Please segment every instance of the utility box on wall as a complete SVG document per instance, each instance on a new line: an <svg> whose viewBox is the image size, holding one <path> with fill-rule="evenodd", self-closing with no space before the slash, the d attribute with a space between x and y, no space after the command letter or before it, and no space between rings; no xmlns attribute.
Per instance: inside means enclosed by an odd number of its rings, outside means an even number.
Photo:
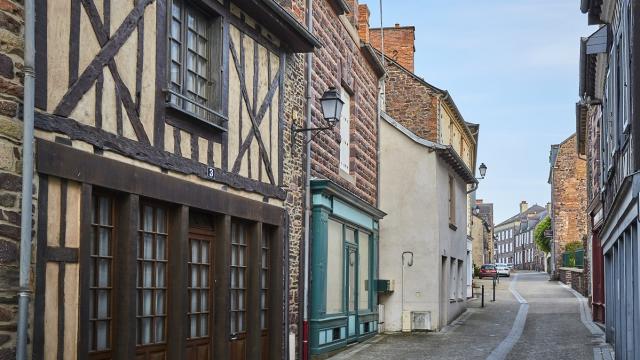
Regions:
<svg viewBox="0 0 640 360"><path fill-rule="evenodd" d="M377 280L376 283L376 291L379 293L389 293L394 291L395 284L395 280Z"/></svg>

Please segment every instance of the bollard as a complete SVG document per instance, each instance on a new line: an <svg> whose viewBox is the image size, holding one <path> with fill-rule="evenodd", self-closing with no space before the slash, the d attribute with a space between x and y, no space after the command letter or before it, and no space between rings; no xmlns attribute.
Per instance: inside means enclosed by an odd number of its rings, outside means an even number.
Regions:
<svg viewBox="0 0 640 360"><path fill-rule="evenodd" d="M493 294L492 301L495 302L495 296L496 282L494 278L493 285Z"/></svg>
<svg viewBox="0 0 640 360"><path fill-rule="evenodd" d="M482 285L481 288L481 307L484 307L484 285Z"/></svg>

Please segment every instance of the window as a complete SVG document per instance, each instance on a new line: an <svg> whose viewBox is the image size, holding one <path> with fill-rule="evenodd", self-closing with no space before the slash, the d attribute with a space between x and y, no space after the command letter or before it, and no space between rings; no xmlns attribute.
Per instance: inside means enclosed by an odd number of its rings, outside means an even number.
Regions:
<svg viewBox="0 0 640 360"><path fill-rule="evenodd" d="M266 330L268 326L267 316L269 309L268 295L269 295L270 257L270 240L269 233L263 231L261 242L261 260L260 283L260 326L261 330Z"/></svg>
<svg viewBox="0 0 640 360"><path fill-rule="evenodd" d="M449 199L448 197L449 203L449 223L455 225L455 219L456 215L455 212L455 187L454 178L451 176L449 176Z"/></svg>
<svg viewBox="0 0 640 360"><path fill-rule="evenodd" d="M328 234L327 273L326 310L327 314L339 313L343 311L343 261L344 257L343 232L343 228L342 224L329 218L328 227Z"/></svg>
<svg viewBox="0 0 640 360"><path fill-rule="evenodd" d="M217 81L219 70L219 55L215 49L219 49L216 39L216 27L211 19L218 20L209 14L204 14L198 9L190 5L184 0L171 0L168 41L169 94L168 101L170 106L195 116L208 122L213 122L217 115L216 110L218 106L216 99L218 85Z"/></svg>
<svg viewBox="0 0 640 360"><path fill-rule="evenodd" d="M463 273L464 275L464 270L463 265L464 267L464 261L460 260L458 262L457 274L458 278L457 290L458 288L457 298L462 299L460 298L464 298L464 285L463 280L464 278Z"/></svg>
<svg viewBox="0 0 640 360"><path fill-rule="evenodd" d="M369 234L361 232L358 233L359 242L359 282L360 286L359 293L359 310L366 310L370 309L369 298L369 291L370 287L368 283L369 281L369 273L370 269L369 262L369 248L370 241Z"/></svg>
<svg viewBox="0 0 640 360"><path fill-rule="evenodd" d="M344 102L340 119L340 170L349 173L350 169L350 126L351 104L351 96L343 86L340 93L341 98Z"/></svg>
<svg viewBox="0 0 640 360"><path fill-rule="evenodd" d="M90 274L89 303L90 322L89 329L89 348L91 352L110 350L112 345L111 336L113 274L113 254L114 232L113 199L103 196L94 196L92 207L92 235L90 249L90 257L89 270Z"/></svg>
<svg viewBox="0 0 640 360"><path fill-rule="evenodd" d="M137 246L137 345L143 345L161 343L166 342L165 329L166 312L167 272L167 225L166 212L164 208L150 205L143 205L141 209L139 236Z"/></svg>
<svg viewBox="0 0 640 360"><path fill-rule="evenodd" d="M233 335L246 333L246 306L247 284L247 266L248 248L246 227L242 223L233 222L231 232L231 262L230 303L230 333Z"/></svg>
<svg viewBox="0 0 640 360"><path fill-rule="evenodd" d="M456 295L457 277L457 260L456 260L452 258L450 260L450 267L449 288L449 299L454 300Z"/></svg>
<svg viewBox="0 0 640 360"><path fill-rule="evenodd" d="M211 289L209 276L211 268L210 254L211 244L210 238L204 236L200 237L190 233L189 246L190 244L190 252L188 264L188 274L189 278L188 287L189 310L187 315L189 324L188 338L192 339L206 337L209 335L210 309L210 295Z"/></svg>

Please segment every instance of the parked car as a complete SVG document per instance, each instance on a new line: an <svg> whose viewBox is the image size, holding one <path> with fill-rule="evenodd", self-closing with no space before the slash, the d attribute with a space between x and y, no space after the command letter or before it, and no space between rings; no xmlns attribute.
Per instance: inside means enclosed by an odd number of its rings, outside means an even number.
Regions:
<svg viewBox="0 0 640 360"><path fill-rule="evenodd" d="M496 266L492 264L485 264L481 266L479 273L479 278L481 279L485 277L492 277L492 278L497 276L497 273Z"/></svg>
<svg viewBox="0 0 640 360"><path fill-rule="evenodd" d="M505 264L496 264L496 269L498 276L503 276L510 277L511 269Z"/></svg>

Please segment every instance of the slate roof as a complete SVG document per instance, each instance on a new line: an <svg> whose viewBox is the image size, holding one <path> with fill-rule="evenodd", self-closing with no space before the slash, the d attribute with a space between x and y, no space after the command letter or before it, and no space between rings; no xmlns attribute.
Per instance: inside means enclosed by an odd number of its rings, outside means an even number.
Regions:
<svg viewBox="0 0 640 360"><path fill-rule="evenodd" d="M535 204L534 205L530 207L523 213L519 213L507 219L496 225L496 227L499 226L513 222L519 220L521 216L523 216L531 214L536 214L544 212L546 212L546 208Z"/></svg>

